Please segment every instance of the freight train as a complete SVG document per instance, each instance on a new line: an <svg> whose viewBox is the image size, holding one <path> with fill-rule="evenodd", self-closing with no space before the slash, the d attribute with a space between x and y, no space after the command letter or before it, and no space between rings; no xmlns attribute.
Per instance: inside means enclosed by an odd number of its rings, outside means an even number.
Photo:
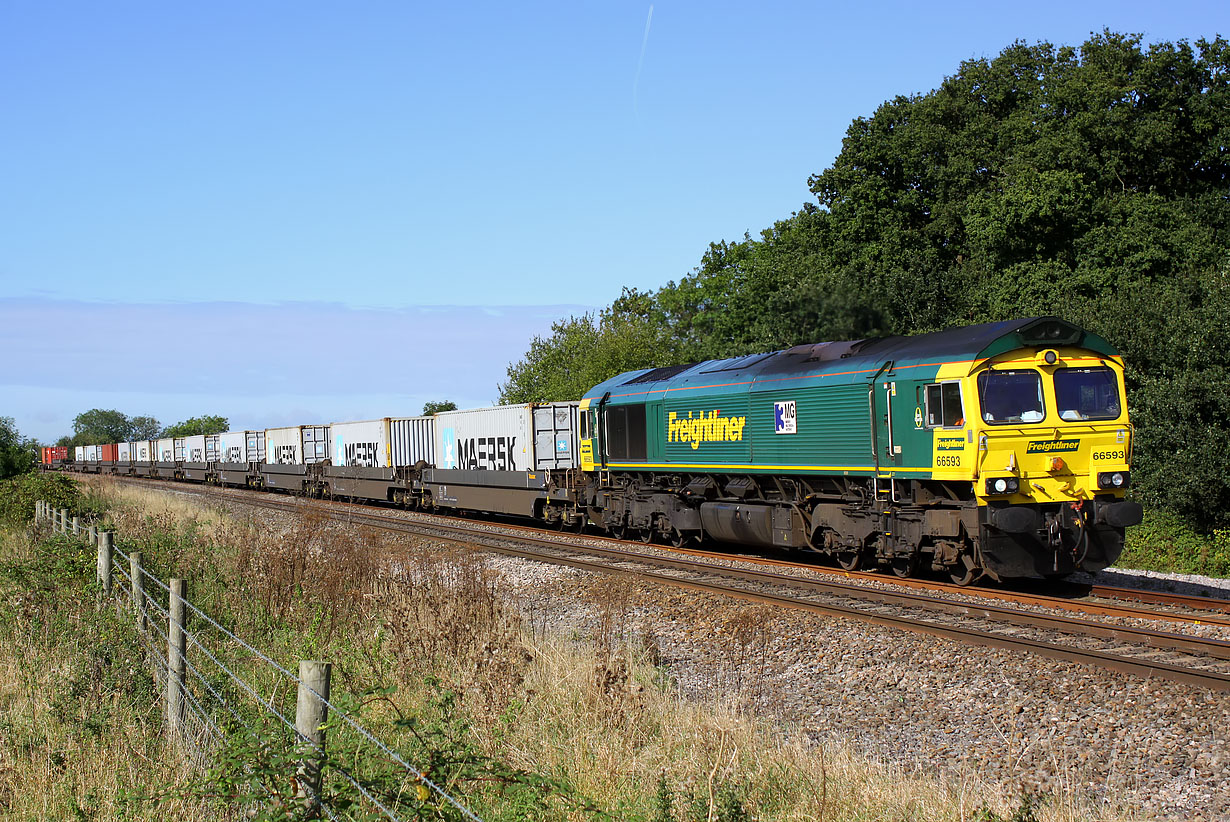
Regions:
<svg viewBox="0 0 1230 822"><path fill-rule="evenodd" d="M1141 522L1142 507L1128 499L1132 441L1120 355L1106 340L1054 316L960 327L931 334L803 345L771 353L623 373L593 388L578 401L443 412L431 417L401 417L76 448L74 455L44 450L44 468L210 483L393 504L417 510L520 515L560 529L596 529L614 536L683 545L700 541L777 548L825 556L847 570L878 567L904 577L923 571L945 573L961 585L980 579L1055 578L1112 565L1123 549L1125 528Z"/></svg>

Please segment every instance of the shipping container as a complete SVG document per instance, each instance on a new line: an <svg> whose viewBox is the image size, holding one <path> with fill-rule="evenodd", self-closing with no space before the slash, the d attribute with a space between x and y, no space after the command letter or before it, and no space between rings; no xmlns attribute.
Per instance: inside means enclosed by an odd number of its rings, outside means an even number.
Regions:
<svg viewBox="0 0 1230 822"><path fill-rule="evenodd" d="M183 438L182 452L179 458L186 462L203 463L207 461L205 455L205 435L194 435Z"/></svg>
<svg viewBox="0 0 1230 822"><path fill-rule="evenodd" d="M220 461L220 437L217 433L212 435L205 435L205 461L211 463Z"/></svg>
<svg viewBox="0 0 1230 822"><path fill-rule="evenodd" d="M117 461L121 463L130 463L132 460L132 443L128 442L117 443Z"/></svg>
<svg viewBox="0 0 1230 822"><path fill-rule="evenodd" d="M74 462L80 463L84 461L84 446L76 446L74 449Z"/></svg>
<svg viewBox="0 0 1230 822"><path fill-rule="evenodd" d="M161 463L173 463L176 459L175 452L176 438L161 438L155 441L154 453L154 457L153 461Z"/></svg>
<svg viewBox="0 0 1230 822"><path fill-rule="evenodd" d="M403 418L390 418L391 463L395 467L411 467L421 462L429 466L435 466L434 430L435 416L420 416Z"/></svg>
<svg viewBox="0 0 1230 822"><path fill-rule="evenodd" d="M578 467L577 436L578 402L499 406L488 408L441 412L435 416L435 444L439 468L522 472Z"/></svg>
<svg viewBox="0 0 1230 822"><path fill-rule="evenodd" d="M81 446L81 457L79 461L83 461L89 463L98 462L100 458L100 446L96 445Z"/></svg>
<svg viewBox="0 0 1230 822"><path fill-rule="evenodd" d="M266 461L266 436L264 430L258 431L236 431L226 432L218 435L218 441L219 461L227 463L245 463Z"/></svg>
<svg viewBox="0 0 1230 822"><path fill-rule="evenodd" d="M100 460L104 462L117 462L118 444L106 444L98 447L100 448Z"/></svg>
<svg viewBox="0 0 1230 822"><path fill-rule="evenodd" d="M376 420L332 423L330 427L332 439L332 465L340 467L361 467L365 468L390 467L391 463L390 436L390 417Z"/></svg>
<svg viewBox="0 0 1230 822"><path fill-rule="evenodd" d="M292 426L265 430L266 463L278 465L301 465L314 464L326 461L330 458L329 439L329 426Z"/></svg>
<svg viewBox="0 0 1230 822"><path fill-rule="evenodd" d="M155 461L156 441L151 440L133 441L130 446L132 451L131 455L134 462L150 463Z"/></svg>

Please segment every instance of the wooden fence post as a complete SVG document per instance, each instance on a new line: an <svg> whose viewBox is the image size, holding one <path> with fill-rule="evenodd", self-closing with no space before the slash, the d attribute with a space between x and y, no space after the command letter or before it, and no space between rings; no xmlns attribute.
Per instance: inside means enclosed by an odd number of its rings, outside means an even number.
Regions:
<svg viewBox="0 0 1230 822"><path fill-rule="evenodd" d="M71 533L73 537L79 536L81 527L79 515L74 515L71 520Z"/></svg>
<svg viewBox="0 0 1230 822"><path fill-rule="evenodd" d="M95 524L91 524L87 530L87 537L90 545L98 545L99 539L99 535L98 526Z"/></svg>
<svg viewBox="0 0 1230 822"><path fill-rule="evenodd" d="M167 727L168 736L172 739L181 737L184 718L184 695L186 664L186 608L185 604L186 584L184 579L171 579L170 584L168 632L166 699Z"/></svg>
<svg viewBox="0 0 1230 822"><path fill-rule="evenodd" d="M318 811L324 755L325 737L324 725L327 721L327 702L329 694L331 663L316 661L300 661L296 713L296 731L313 745L313 749L298 767L298 778L301 784L300 794L306 801L309 813L313 815Z"/></svg>
<svg viewBox="0 0 1230 822"><path fill-rule="evenodd" d="M111 532L102 532L97 541L97 575L102 587L101 596L106 597L110 596L112 592L112 552L113 544Z"/></svg>
<svg viewBox="0 0 1230 822"><path fill-rule="evenodd" d="M34 521L36 526L41 522L42 516L42 500L36 500L35 510L34 517Z"/></svg>
<svg viewBox="0 0 1230 822"><path fill-rule="evenodd" d="M66 536L68 532L68 508L60 508L60 532Z"/></svg>

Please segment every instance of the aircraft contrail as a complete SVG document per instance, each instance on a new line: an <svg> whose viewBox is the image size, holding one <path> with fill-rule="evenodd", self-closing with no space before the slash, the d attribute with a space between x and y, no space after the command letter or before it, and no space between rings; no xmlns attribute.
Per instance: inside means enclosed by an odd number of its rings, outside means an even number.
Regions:
<svg viewBox="0 0 1230 822"><path fill-rule="evenodd" d="M652 3L649 7L647 19L644 31L642 46L639 57L634 82L633 95L634 93L634 114L639 114L638 109L638 92L639 82L652 22L653 10Z"/></svg>

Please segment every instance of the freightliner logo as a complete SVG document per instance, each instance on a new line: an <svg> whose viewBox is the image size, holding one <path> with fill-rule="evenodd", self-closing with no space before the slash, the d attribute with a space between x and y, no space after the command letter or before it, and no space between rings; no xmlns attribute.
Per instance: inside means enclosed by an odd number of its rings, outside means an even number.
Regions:
<svg viewBox="0 0 1230 822"><path fill-rule="evenodd" d="M1027 445L1026 454L1038 454L1072 452L1077 451L1079 447L1080 441L1076 440L1032 441Z"/></svg>
<svg viewBox="0 0 1230 822"><path fill-rule="evenodd" d="M693 417L693 412L689 411L686 418L680 418L676 412L670 412L668 416L668 442L689 443L692 449L697 449L702 442L734 442L743 440L743 430L746 424L746 416L720 418L720 409L707 412L698 412L698 417Z"/></svg>

